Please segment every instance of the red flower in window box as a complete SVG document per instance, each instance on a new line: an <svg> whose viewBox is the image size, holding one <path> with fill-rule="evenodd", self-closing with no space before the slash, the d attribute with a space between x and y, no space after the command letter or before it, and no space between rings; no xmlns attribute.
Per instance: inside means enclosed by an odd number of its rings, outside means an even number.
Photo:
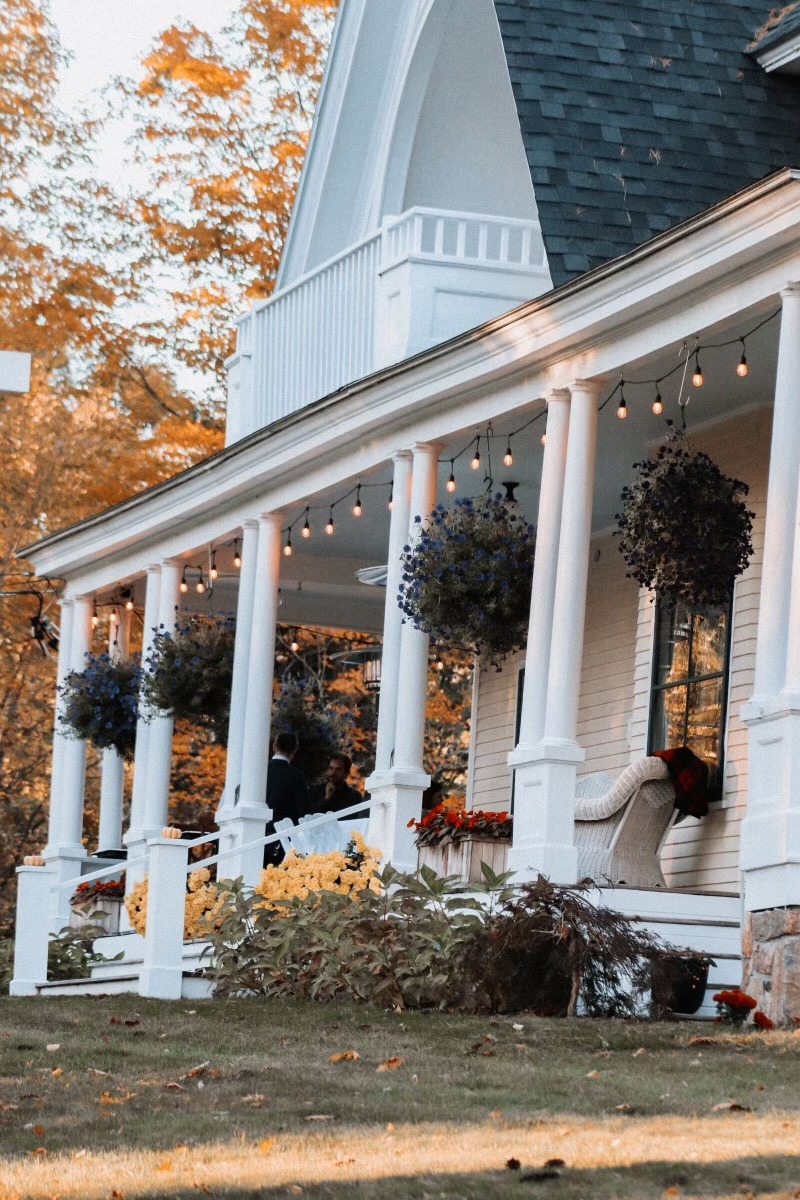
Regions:
<svg viewBox="0 0 800 1200"><path fill-rule="evenodd" d="M466 838L511 841L513 820L507 811L493 812L478 810L465 811L439 805L423 816L420 821L409 822L409 826L417 829L417 846L442 846L456 843Z"/></svg>

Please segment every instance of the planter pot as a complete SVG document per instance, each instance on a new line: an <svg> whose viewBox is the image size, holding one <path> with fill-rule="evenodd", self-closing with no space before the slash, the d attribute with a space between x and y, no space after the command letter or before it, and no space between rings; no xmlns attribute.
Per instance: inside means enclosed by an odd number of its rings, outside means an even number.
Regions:
<svg viewBox="0 0 800 1200"><path fill-rule="evenodd" d="M510 842L497 839L475 839L467 837L445 846L421 846L418 851L418 866L429 866L439 875L454 875L466 882L478 882L482 881L481 866L484 862L494 873L499 874L507 869L507 859Z"/></svg>
<svg viewBox="0 0 800 1200"><path fill-rule="evenodd" d="M656 964L653 976L654 989L657 993L662 1006L668 1010L681 1015L694 1015L702 1004L707 987L709 970L709 964L690 959L686 959Z"/></svg>
<svg viewBox="0 0 800 1200"><path fill-rule="evenodd" d="M94 898L72 906L69 925L71 929L79 931L88 927L102 930L106 934L114 934L119 933L121 908L123 902L121 898L105 898Z"/></svg>

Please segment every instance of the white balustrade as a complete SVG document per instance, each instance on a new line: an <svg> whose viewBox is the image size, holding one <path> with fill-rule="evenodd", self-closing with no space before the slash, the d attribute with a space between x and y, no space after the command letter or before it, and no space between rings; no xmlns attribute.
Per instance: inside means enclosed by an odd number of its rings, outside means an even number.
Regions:
<svg viewBox="0 0 800 1200"><path fill-rule="evenodd" d="M485 271L495 275L491 291L502 298L496 312L545 291L551 285L539 222L416 208L385 221L382 229L332 258L260 304L239 321L237 350L230 362L227 441L233 442L416 350L413 319L404 326L411 336L393 340L387 327L398 322L381 304L381 280L404 264L460 270L459 285L479 302L486 291ZM427 293L408 278L399 281L392 276L391 292L403 291L405 306L426 307ZM476 323L474 304L466 306L460 328L465 329ZM454 290L453 280L443 281L447 292ZM433 328L426 314L420 325Z"/></svg>

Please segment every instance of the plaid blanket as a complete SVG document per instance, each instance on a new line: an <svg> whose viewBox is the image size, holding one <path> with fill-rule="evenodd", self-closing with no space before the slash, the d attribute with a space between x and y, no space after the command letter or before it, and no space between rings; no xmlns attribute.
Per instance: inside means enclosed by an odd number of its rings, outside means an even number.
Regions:
<svg viewBox="0 0 800 1200"><path fill-rule="evenodd" d="M653 756L661 758L667 765L675 791L675 807L681 814L695 817L699 819L709 812L708 793L708 784L709 770L707 765L686 746L655 752Z"/></svg>

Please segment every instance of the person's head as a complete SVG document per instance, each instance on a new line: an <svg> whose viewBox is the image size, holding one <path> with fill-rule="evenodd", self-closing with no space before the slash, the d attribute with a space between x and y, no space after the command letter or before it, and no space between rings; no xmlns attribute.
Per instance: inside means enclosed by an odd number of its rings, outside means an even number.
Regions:
<svg viewBox="0 0 800 1200"><path fill-rule="evenodd" d="M337 752L329 757L327 772L327 781L335 786L345 783L352 769L352 761L348 755Z"/></svg>
<svg viewBox="0 0 800 1200"><path fill-rule="evenodd" d="M273 750L275 754L279 754L291 761L295 756L299 748L299 740L297 736L294 732L281 732L276 735L273 744Z"/></svg>

